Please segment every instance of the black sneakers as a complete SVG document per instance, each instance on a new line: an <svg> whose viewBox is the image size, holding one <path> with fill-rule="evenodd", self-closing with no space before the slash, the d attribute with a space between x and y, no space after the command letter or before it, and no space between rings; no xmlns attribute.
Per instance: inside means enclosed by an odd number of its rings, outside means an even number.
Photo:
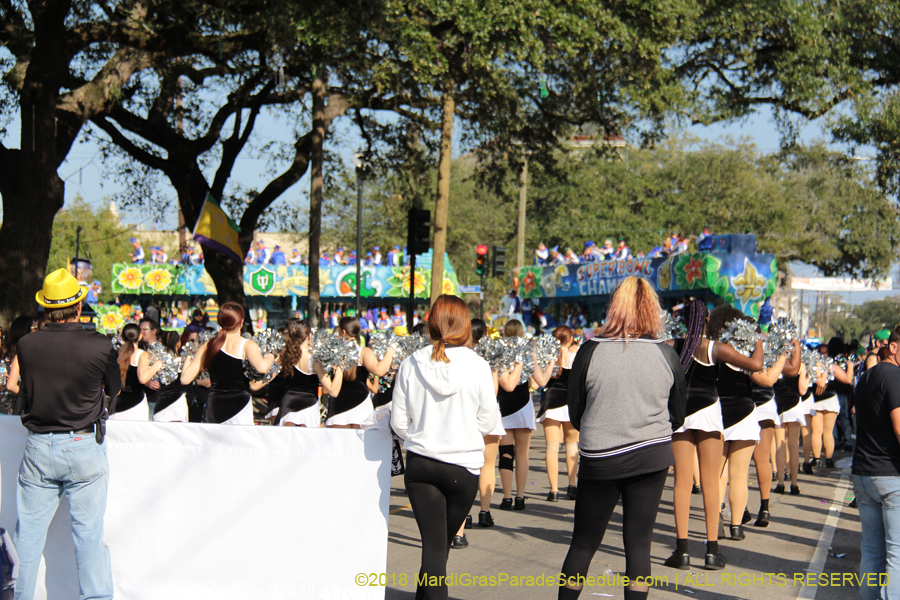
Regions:
<svg viewBox="0 0 900 600"><path fill-rule="evenodd" d="M549 492L546 500L549 502L558 502L559 500L559 492L555 492L551 491L552 492Z"/></svg>
<svg viewBox="0 0 900 600"><path fill-rule="evenodd" d="M770 520L770 514L768 510L761 510L758 515L756 522L755 521L754 526L759 527L768 527Z"/></svg>
<svg viewBox="0 0 900 600"><path fill-rule="evenodd" d="M490 512L491 511L480 511L478 518L478 525L482 527L491 527L494 525L494 521Z"/></svg>
<svg viewBox="0 0 900 600"><path fill-rule="evenodd" d="M465 534L461 535L463 536L455 535L451 545L451 549L461 549L468 548L469 544Z"/></svg>
<svg viewBox="0 0 900 600"><path fill-rule="evenodd" d="M682 553L675 550L669 558L664 561L664 565L668 567L683 570L690 570L690 553Z"/></svg>
<svg viewBox="0 0 900 600"><path fill-rule="evenodd" d="M525 502L524 497L516 497L515 500L514 509L520 511L525 510Z"/></svg>
<svg viewBox="0 0 900 600"><path fill-rule="evenodd" d="M708 570L720 570L724 569L727 564L727 561L724 556L720 553L716 554L706 554L704 568Z"/></svg>
<svg viewBox="0 0 900 600"><path fill-rule="evenodd" d="M567 489L567 495L568 499L573 500L577 499L576 498L576 494L577 490L576 486L569 485Z"/></svg>
<svg viewBox="0 0 900 600"><path fill-rule="evenodd" d="M741 525L730 525L730 533L729 540L739 541L744 540L746 536Z"/></svg>

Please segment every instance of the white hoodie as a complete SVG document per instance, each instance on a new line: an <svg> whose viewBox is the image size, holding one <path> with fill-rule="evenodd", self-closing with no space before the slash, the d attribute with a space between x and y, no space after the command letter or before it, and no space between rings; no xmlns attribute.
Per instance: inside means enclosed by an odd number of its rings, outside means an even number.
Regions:
<svg viewBox="0 0 900 600"><path fill-rule="evenodd" d="M466 347L449 347L445 350L450 363L431 360L432 345L419 350L402 362L395 378L392 406L391 426L396 434L405 440L404 448L409 452L465 468L477 475L484 463L484 447L483 436L491 432L500 421L499 407L494 391L492 375L488 363Z"/></svg>

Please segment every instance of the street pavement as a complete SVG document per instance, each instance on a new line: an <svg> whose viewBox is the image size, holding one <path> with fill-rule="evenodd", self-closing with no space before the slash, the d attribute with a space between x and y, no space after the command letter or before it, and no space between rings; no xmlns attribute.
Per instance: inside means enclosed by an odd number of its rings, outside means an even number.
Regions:
<svg viewBox="0 0 900 600"><path fill-rule="evenodd" d="M853 498L848 453L836 453L837 469L817 469L813 476L800 474L800 496L771 494L770 507L772 521L767 529L745 525L745 541L720 540L720 550L730 562L723 572L702 570L705 542L701 495L692 495L690 546L693 567L689 572L667 568L662 564L674 548L673 477L670 469L654 532L652 550L653 577L659 578L650 593L651 598L689 598L698 600L743 599L808 599L831 600L858 598L858 587L848 579L859 571L859 513L848 505ZM499 511L502 494L499 478L491 506L496 526L482 529L477 524L478 504L470 510L476 526L466 531L470 547L449 552L448 575L457 575L460 582L449 589L451 599L556 599L557 589L541 582L540 575L553 580L559 572L571 540L574 502L561 498L558 504L545 501L549 486L544 466L544 440L540 424L532 439L525 511ZM392 478L387 572L381 582L386 584L386 600L412 600L421 551L419 535L401 476ZM605 537L592 563L589 575L600 578L594 585L585 587L580 598L623 598L621 579L625 568L620 504L612 518ZM754 516L760 504L754 469L752 464L748 507ZM559 487L564 491L568 483L562 450ZM477 578L484 576L497 578L483 586Z"/></svg>

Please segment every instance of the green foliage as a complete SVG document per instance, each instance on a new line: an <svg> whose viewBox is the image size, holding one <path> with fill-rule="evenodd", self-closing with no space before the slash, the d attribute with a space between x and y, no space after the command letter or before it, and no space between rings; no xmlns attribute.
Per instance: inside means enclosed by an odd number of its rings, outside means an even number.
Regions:
<svg viewBox="0 0 900 600"><path fill-rule="evenodd" d="M47 272L66 267L69 259L75 256L77 227L82 227L80 246L80 256L92 260L93 278L102 281L103 291L100 298L103 303L113 299L110 282L110 275L113 263L127 261L133 249L129 241L129 230L121 226L117 218L100 205L95 210L78 195L66 207L57 214L53 227L53 236Z"/></svg>

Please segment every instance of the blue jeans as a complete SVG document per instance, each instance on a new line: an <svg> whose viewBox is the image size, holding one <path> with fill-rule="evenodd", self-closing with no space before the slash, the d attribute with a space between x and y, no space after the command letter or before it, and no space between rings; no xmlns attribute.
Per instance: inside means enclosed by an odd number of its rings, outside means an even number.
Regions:
<svg viewBox="0 0 900 600"><path fill-rule="evenodd" d="M59 433L39 434L29 433L18 476L17 495L17 520L15 545L20 561L15 600L28 600L33 597L42 553L45 545L48 528L57 510L60 498L65 493L69 502L76 561L82 600L102 600L114 598L109 549L103 542L103 521L107 503L108 463L105 444L98 445L93 433L85 434Z"/></svg>
<svg viewBox="0 0 900 600"><path fill-rule="evenodd" d="M850 414L848 403L848 395L839 393L838 396L840 407L840 411L834 427L833 436L836 441L838 438L838 427L843 437L843 443L852 447L853 445Z"/></svg>
<svg viewBox="0 0 900 600"><path fill-rule="evenodd" d="M860 575L864 580L860 587L860 600L900 600L900 476L867 476L853 475L854 489L859 509L861 535L861 552ZM878 581L878 574L887 574L889 581L883 586L866 586L865 577L871 573L873 582Z"/></svg>

